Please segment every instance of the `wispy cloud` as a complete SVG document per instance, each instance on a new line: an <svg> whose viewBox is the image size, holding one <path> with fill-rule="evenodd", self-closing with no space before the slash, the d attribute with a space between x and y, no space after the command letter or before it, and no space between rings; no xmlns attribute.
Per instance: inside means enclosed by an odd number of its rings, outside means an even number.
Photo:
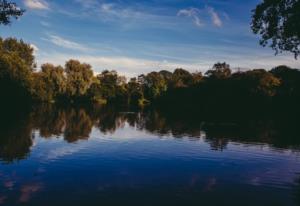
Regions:
<svg viewBox="0 0 300 206"><path fill-rule="evenodd" d="M198 27L203 27L205 24L205 19L206 21L208 16L209 16L213 25L217 27L222 27L223 23L221 19L219 14L217 13L213 7L206 6L206 8L205 9L201 9L195 8L194 7L186 9L182 9L177 12L177 16L182 16L191 17L193 20L194 24ZM228 16L229 15L225 16L228 17Z"/></svg>
<svg viewBox="0 0 300 206"><path fill-rule="evenodd" d="M78 18L93 19L93 21L97 20L100 22L108 23L111 25L117 25L119 28L124 29L140 27L164 28L174 28L175 22L174 23L175 16L171 16L156 12L159 9L155 8L146 6L142 6L139 4L126 4L121 1L108 2L93 0L76 0L79 9L75 12L64 8L59 10L59 12L65 15Z"/></svg>
<svg viewBox="0 0 300 206"><path fill-rule="evenodd" d="M45 10L49 9L49 5L46 1L42 0L25 0L24 3L26 7L30 9Z"/></svg>
<svg viewBox="0 0 300 206"><path fill-rule="evenodd" d="M45 21L41 21L40 24L45 27L50 27L52 25L50 23Z"/></svg>
<svg viewBox="0 0 300 206"><path fill-rule="evenodd" d="M37 53L39 49L35 44L30 44L31 48L33 49L34 55L37 55Z"/></svg>
<svg viewBox="0 0 300 206"><path fill-rule="evenodd" d="M49 37L49 39L45 39L56 45L61 47L73 50L84 52L91 51L92 49L85 46L85 45L72 41L56 35L48 35Z"/></svg>
<svg viewBox="0 0 300 206"><path fill-rule="evenodd" d="M193 20L196 26L201 27L204 25L204 24L200 18L199 16L200 12L200 10L196 8L191 8L187 9L182 9L178 11L177 16L185 16L193 18Z"/></svg>
<svg viewBox="0 0 300 206"><path fill-rule="evenodd" d="M95 16L95 15L108 18L104 20L110 19L111 17L118 18L135 18L136 16L141 14L142 13L138 11L126 6L122 6L116 3L105 3L93 0L76 0L76 2L80 4L84 10L87 10Z"/></svg>
<svg viewBox="0 0 300 206"><path fill-rule="evenodd" d="M222 27L223 23L219 16L219 14L214 10L215 9L211 7L207 7L207 10L211 17L212 22L215 26L220 27Z"/></svg>

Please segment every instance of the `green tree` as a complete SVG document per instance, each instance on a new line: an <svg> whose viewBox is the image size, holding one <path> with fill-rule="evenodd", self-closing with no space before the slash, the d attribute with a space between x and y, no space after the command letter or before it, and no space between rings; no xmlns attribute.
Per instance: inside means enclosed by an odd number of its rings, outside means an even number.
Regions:
<svg viewBox="0 0 300 206"><path fill-rule="evenodd" d="M131 78L127 85L128 97L129 104L137 105L140 103L138 102L144 99L144 98L142 86L138 81L137 78Z"/></svg>
<svg viewBox="0 0 300 206"><path fill-rule="evenodd" d="M32 71L36 67L35 63L35 59L34 54L33 56L34 51L33 47L29 44L26 43L22 40L18 40L15 38L10 38L4 39L4 40L0 38L0 47L1 51L6 53L13 54L13 53L20 57L23 62L29 67L30 67Z"/></svg>
<svg viewBox="0 0 300 206"><path fill-rule="evenodd" d="M67 96L73 100L87 96L87 92L93 82L93 72L90 65L89 64L81 63L77 60L69 60L65 65L65 71L67 80L66 84L67 84L66 88L66 92Z"/></svg>
<svg viewBox="0 0 300 206"><path fill-rule="evenodd" d="M167 83L163 76L160 73L156 72L152 72L143 77L142 83L143 82L145 98L151 100L153 100L159 97L163 92L167 91ZM142 78L142 76L139 77Z"/></svg>
<svg viewBox="0 0 300 206"><path fill-rule="evenodd" d="M115 98L117 94L117 87L119 82L117 72L113 70L113 71L104 70L102 73L97 76L97 77L100 82L101 87L102 95L103 98L109 101Z"/></svg>
<svg viewBox="0 0 300 206"><path fill-rule="evenodd" d="M10 1L4 0L0 0L0 24L7 25L11 23L11 18L13 18L17 19L21 16L22 16L25 11L25 10L19 8L16 4L16 3Z"/></svg>
<svg viewBox="0 0 300 206"><path fill-rule="evenodd" d="M102 94L100 81L97 77L93 77L93 82L87 92L87 95L90 100L94 102L102 103L106 103L106 101L107 100L103 99L103 95Z"/></svg>
<svg viewBox="0 0 300 206"><path fill-rule="evenodd" d="M64 69L60 66L55 66L51 64L43 64L41 67L41 71L35 74L34 75L34 93L35 99L42 101L51 102L53 102L57 100L64 95L66 88L66 80L64 74Z"/></svg>
<svg viewBox="0 0 300 206"><path fill-rule="evenodd" d="M263 0L263 2L258 5L255 10L253 10L252 22L251 26L254 33L261 35L260 44L264 46L270 45L271 48L275 50L276 54L283 51L288 51L293 53L296 59L300 52L300 0Z"/></svg>
<svg viewBox="0 0 300 206"><path fill-rule="evenodd" d="M17 41L19 40L9 38L4 40L0 38L0 87L1 103L6 103L8 104L13 103L18 104L21 99L24 104L30 100L31 87L32 81L32 74L34 63L33 49L27 44L22 41Z"/></svg>

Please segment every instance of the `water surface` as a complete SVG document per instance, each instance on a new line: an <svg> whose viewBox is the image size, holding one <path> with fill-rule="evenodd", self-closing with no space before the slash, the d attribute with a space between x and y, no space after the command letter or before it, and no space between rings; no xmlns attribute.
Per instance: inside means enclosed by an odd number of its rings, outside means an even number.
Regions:
<svg viewBox="0 0 300 206"><path fill-rule="evenodd" d="M3 123L0 132L0 205L50 205L159 205L263 205L300 205L300 139L296 129L267 121L225 122L209 122L191 118L180 118L155 111L146 111L134 112L126 110L115 111L109 108L91 109L76 108L60 109L47 107L36 110L15 121Z"/></svg>

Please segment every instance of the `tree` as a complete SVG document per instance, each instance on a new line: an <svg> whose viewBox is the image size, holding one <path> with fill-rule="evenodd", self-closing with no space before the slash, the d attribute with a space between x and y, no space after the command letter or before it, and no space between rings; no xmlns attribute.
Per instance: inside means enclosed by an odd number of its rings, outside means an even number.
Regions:
<svg viewBox="0 0 300 206"><path fill-rule="evenodd" d="M16 4L16 3L5 0L0 0L0 24L7 25L11 23L11 18L13 18L17 19L21 16L22 16L25 11L25 10L19 8Z"/></svg>
<svg viewBox="0 0 300 206"><path fill-rule="evenodd" d="M86 95L88 90L93 82L93 72L90 65L88 64L78 62L80 61L74 60L69 60L65 65L65 71L67 80L67 84L66 91L68 97L74 100L75 99L81 98L85 96Z"/></svg>
<svg viewBox="0 0 300 206"><path fill-rule="evenodd" d="M218 63L214 64L213 68L212 69L207 71L206 74L209 77L215 79L225 79L231 76L231 72L230 65L225 63L225 62L223 63Z"/></svg>
<svg viewBox="0 0 300 206"><path fill-rule="evenodd" d="M4 40L0 38L0 89L1 103L13 103L18 104L21 99L24 105L30 98L31 87L32 81L32 74L34 62L33 49L31 49L30 45L26 44L22 41L17 41L19 40L9 38Z"/></svg>
<svg viewBox="0 0 300 206"><path fill-rule="evenodd" d="M295 99L299 99L300 95L300 71L297 69L293 69L284 65L282 65L272 69L270 72L271 73L275 76L280 79L282 83L279 89L279 94L285 99L283 100L287 100L287 97L294 97Z"/></svg>
<svg viewBox="0 0 300 206"><path fill-rule="evenodd" d="M193 77L191 73L186 70L182 69L183 68L178 68L177 70L176 68L172 75L171 83L171 87L174 88L188 87L189 86L193 83Z"/></svg>
<svg viewBox="0 0 300 206"><path fill-rule="evenodd" d="M2 51L6 53L15 54L20 57L25 64L29 67L30 67L32 72L35 67L36 67L34 54L33 56L34 51L33 47L29 44L25 43L22 39L20 40L15 39L17 38L10 38L4 39L4 40L0 38L0 46Z"/></svg>
<svg viewBox="0 0 300 206"><path fill-rule="evenodd" d="M131 78L129 82L128 81L127 89L129 101L129 104L138 105L140 100L144 99L143 91L142 86L138 81L137 78Z"/></svg>
<svg viewBox="0 0 300 206"><path fill-rule="evenodd" d="M157 98L164 92L167 90L167 85L166 81L162 75L160 73L156 72L152 72L148 74L147 74L142 81L143 81L144 91L146 99L153 100Z"/></svg>
<svg viewBox="0 0 300 206"><path fill-rule="evenodd" d="M249 71L245 72L242 76L240 85L245 84L247 85L248 91L249 91L251 95L258 96L271 97L275 95L276 95L277 90L281 83L280 79L273 75L273 74L262 69L256 69Z"/></svg>
<svg viewBox="0 0 300 206"><path fill-rule="evenodd" d="M113 70L113 71L104 70L102 73L97 76L97 78L100 82L100 86L103 99L110 100L116 97L117 92L117 88L119 81L117 72Z"/></svg>
<svg viewBox="0 0 300 206"><path fill-rule="evenodd" d="M252 22L251 26L254 33L261 35L260 44L264 46L270 45L272 49L274 49L276 54L283 51L288 51L293 53L296 59L300 52L300 0L265 0L257 6L255 10L253 10Z"/></svg>
<svg viewBox="0 0 300 206"><path fill-rule="evenodd" d="M34 95L35 99L42 101L48 102L52 102L57 100L60 96L61 98L65 92L66 88L66 80L64 74L64 69L60 66L55 66L51 64L47 63L49 64L43 64L41 67L41 71L39 72L34 74L34 84L33 82L34 88Z"/></svg>

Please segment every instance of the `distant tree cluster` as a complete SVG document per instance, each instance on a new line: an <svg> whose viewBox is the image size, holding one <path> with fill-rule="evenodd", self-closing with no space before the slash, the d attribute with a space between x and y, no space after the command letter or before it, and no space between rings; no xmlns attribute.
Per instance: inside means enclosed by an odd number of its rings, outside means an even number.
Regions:
<svg viewBox="0 0 300 206"><path fill-rule="evenodd" d="M265 103L272 104L280 102L299 102L300 96L300 71L284 66L280 66L268 71L261 69L233 72L227 63L217 63L204 74L200 72L191 73L186 70L179 68L171 72L164 70L141 75L127 81L125 77L120 75L115 71L106 70L94 76L91 65L74 60L67 61L64 67L47 63L42 65L40 70L36 71L34 62L33 49L30 45L12 38L7 39L0 39L0 87L1 103L8 105L41 102L51 103L58 102L70 103L85 102L94 102L104 104L119 103L129 105L138 105L143 106L148 104L181 108L213 108L217 111L246 105L253 105L258 108Z"/></svg>

